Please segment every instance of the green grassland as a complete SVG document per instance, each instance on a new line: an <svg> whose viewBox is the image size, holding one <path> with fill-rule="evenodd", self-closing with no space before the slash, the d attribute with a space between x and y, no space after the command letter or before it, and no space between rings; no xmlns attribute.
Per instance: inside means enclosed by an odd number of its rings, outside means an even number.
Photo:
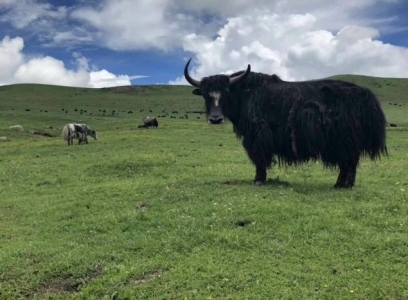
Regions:
<svg viewBox="0 0 408 300"><path fill-rule="evenodd" d="M397 128L387 128L388 157L376 162L363 159L358 171L356 185L352 190L334 190L337 172L323 169L319 162L288 168L274 167L265 186L252 187L254 169L228 123L221 126L210 126L205 121L202 98L191 95L192 86L141 86L98 89L88 89L24 84L0 87L0 136L6 136L8 141L0 141L0 299L408 299L408 175L408 122L408 80L351 76L340 78L370 87L379 97L389 122L397 124ZM61 138L62 126L70 122L83 122L98 131L99 140L90 140L89 144L69 146ZM159 129L136 129L146 115L159 116ZM9 126L18 124L24 126L25 132L10 131ZM53 137L29 134L29 130L47 133Z"/></svg>

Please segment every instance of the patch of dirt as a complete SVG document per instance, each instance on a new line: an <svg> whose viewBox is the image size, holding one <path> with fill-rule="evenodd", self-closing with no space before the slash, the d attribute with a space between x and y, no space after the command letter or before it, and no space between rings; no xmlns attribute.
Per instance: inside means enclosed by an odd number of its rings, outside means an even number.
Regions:
<svg viewBox="0 0 408 300"><path fill-rule="evenodd" d="M126 286L131 285L138 285L145 284L157 278L160 278L163 274L167 272L169 270L166 268L157 268L147 272L141 276L139 277L133 278L129 278L125 283Z"/></svg>
<svg viewBox="0 0 408 300"><path fill-rule="evenodd" d="M142 203L139 205L139 209L143 211L146 211L148 209L148 205L146 203Z"/></svg>
<svg viewBox="0 0 408 300"><path fill-rule="evenodd" d="M71 274L70 274L60 278L55 278L51 280L46 282L39 286L38 291L39 294L54 293L62 293L67 292L71 293L79 291L82 283L81 280L77 279Z"/></svg>
<svg viewBox="0 0 408 300"><path fill-rule="evenodd" d="M54 137L54 135L44 132L36 131L29 131L30 134L35 135L40 135L46 137Z"/></svg>
<svg viewBox="0 0 408 300"><path fill-rule="evenodd" d="M48 293L59 294L74 293L80 291L83 286L98 277L102 276L102 266L98 265L93 269L88 270L83 276L75 275L70 273L60 277L52 278L40 284L34 293L40 296ZM30 295L32 293L27 293L26 296Z"/></svg>
<svg viewBox="0 0 408 300"><path fill-rule="evenodd" d="M253 222L247 219L244 220L240 220L236 222L235 221L235 225L239 227L243 227L247 226Z"/></svg>

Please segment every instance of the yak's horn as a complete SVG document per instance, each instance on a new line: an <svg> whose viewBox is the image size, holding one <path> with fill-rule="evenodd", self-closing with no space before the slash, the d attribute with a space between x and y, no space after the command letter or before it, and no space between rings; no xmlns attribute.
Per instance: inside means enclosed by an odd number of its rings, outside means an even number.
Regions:
<svg viewBox="0 0 408 300"><path fill-rule="evenodd" d="M188 67L191 61L191 58L190 58L185 67L184 71L184 75L187 81L193 86L200 88L201 82L201 81L195 79L190 76L188 72Z"/></svg>

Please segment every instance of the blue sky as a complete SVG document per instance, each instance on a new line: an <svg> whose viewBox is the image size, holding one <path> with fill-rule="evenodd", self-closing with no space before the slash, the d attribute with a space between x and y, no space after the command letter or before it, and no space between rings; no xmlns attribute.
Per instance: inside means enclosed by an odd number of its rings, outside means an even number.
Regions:
<svg viewBox="0 0 408 300"><path fill-rule="evenodd" d="M182 74L186 61L193 56L191 74L196 78L219 73L229 73L243 69L250 63L253 71L277 74L287 80L301 80L325 77L338 74L357 74L384 77L408 77L408 0L315 0L311 1L295 0L222 0L193 1L189 0L105 0L98 1L82 0L65 1L61 0L0 0L0 85L19 83L42 83L73 86L96 87L135 84L186 84Z"/></svg>

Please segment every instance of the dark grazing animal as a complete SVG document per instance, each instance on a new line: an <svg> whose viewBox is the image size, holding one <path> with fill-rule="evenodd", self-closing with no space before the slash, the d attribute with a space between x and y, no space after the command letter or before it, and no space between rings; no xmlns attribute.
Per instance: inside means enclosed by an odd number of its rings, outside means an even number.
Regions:
<svg viewBox="0 0 408 300"><path fill-rule="evenodd" d="M148 116L143 119L144 125L144 127L149 128L151 126L157 128L158 126L158 122L156 118L154 117L153 117Z"/></svg>
<svg viewBox="0 0 408 300"><path fill-rule="evenodd" d="M200 81L191 77L187 71L191 58L184 68L184 74L187 81L198 89L193 89L193 94L204 96L207 119L209 124L220 124L227 118L232 122L234 131L238 138L242 138L243 146L256 169L254 185L262 185L266 180L266 173L276 155L280 165L296 165L309 161L321 160L325 168L336 168L340 169L335 188L349 188L354 187L357 168L361 156L369 156L373 161L383 155L387 155L386 138L386 120L379 101L369 89L346 82L328 79L298 82L289 82L281 80L278 76L251 72L249 64L246 71L242 71L229 75L217 75L205 77Z"/></svg>
<svg viewBox="0 0 408 300"><path fill-rule="evenodd" d="M87 137L88 135L92 137L96 140L97 140L97 132L88 127L86 124L82 124L70 123L71 124L67 124L63 127L62 134L63 139L68 142L68 145L73 145L73 139L76 138L78 139L78 144L84 142L88 145L88 141Z"/></svg>

